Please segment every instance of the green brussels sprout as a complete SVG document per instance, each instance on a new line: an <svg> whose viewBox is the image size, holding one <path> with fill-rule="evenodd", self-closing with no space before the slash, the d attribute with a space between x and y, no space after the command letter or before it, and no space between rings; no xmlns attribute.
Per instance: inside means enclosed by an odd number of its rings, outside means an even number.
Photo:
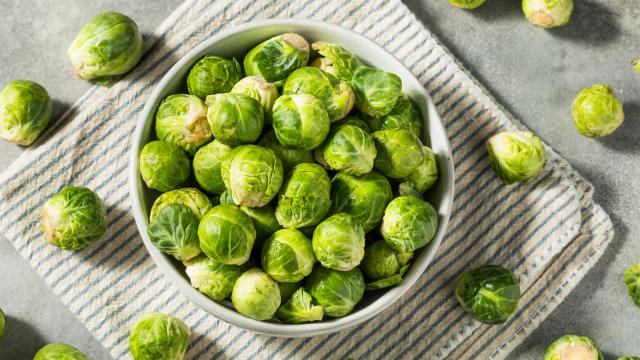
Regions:
<svg viewBox="0 0 640 360"><path fill-rule="evenodd" d="M301 287L292 294L291 298L282 305L276 312L276 317L283 322L296 324L314 321L320 321L323 317L323 308L319 305L314 305L312 296Z"/></svg>
<svg viewBox="0 0 640 360"><path fill-rule="evenodd" d="M324 267L341 271L348 271L358 266L361 262L364 256L365 248L365 241L364 232L360 224L353 219L348 213L339 213L331 216L324 220L315 228L312 239L313 252L318 260Z"/></svg>
<svg viewBox="0 0 640 360"><path fill-rule="evenodd" d="M211 140L212 136L211 130L207 122L207 108L204 102L196 96L184 94L175 94L169 96L162 100L156 113L156 120L155 127L157 137L161 140L181 147L192 156L203 145L207 143Z"/></svg>
<svg viewBox="0 0 640 360"><path fill-rule="evenodd" d="M262 207L271 201L277 194L283 182L283 168L280 159L275 155L273 151L256 145L244 145L233 150L223 161L221 165L221 174L226 187L229 191L235 204L250 207Z"/></svg>
<svg viewBox="0 0 640 360"><path fill-rule="evenodd" d="M397 75L374 68L365 66L361 66L355 73L351 82L354 91L356 96L356 107L363 113L372 117L381 117L390 113L393 109L402 92L402 81Z"/></svg>
<svg viewBox="0 0 640 360"><path fill-rule="evenodd" d="M312 95L321 101L331 121L334 122L346 117L348 113L352 110L355 100L354 92L346 81L338 80L334 76L315 67L302 67L292 72L286 79L283 89L283 94L307 94Z"/></svg>
<svg viewBox="0 0 640 360"><path fill-rule="evenodd" d="M1 308L0 311L0 340L1 340L3 336L6 323L6 318L4 313Z"/></svg>
<svg viewBox="0 0 640 360"><path fill-rule="evenodd" d="M414 196L408 195L404 195L394 199L390 202L385 210L381 227L381 233L384 239L390 247L399 252L409 252L414 251L428 244L434 236L438 227L438 215L435 209L427 202Z"/></svg>
<svg viewBox="0 0 640 360"><path fill-rule="evenodd" d="M262 131L264 123L264 112L260 103L255 99L246 95L240 94L226 93L207 96L206 103L208 107L207 119L213 134L216 139L222 143L233 146L250 143L257 141Z"/></svg>
<svg viewBox="0 0 640 360"><path fill-rule="evenodd" d="M374 229L380 222L382 218L386 207L393 197L392 190L388 180L383 175L373 170L371 173L363 176L355 176L347 174L343 172L338 172L331 181L331 204L330 213L334 214L342 212L350 214L356 222L361 225L365 233Z"/></svg>
<svg viewBox="0 0 640 360"><path fill-rule="evenodd" d="M226 265L242 265L248 261L256 238L256 232L250 218L241 210L237 206L231 205L219 205L211 209L201 220L198 227L198 236L202 252L210 258Z"/></svg>
<svg viewBox="0 0 640 360"><path fill-rule="evenodd" d="M365 254L361 266L362 270L367 277L373 281L366 286L366 290L373 290L380 289L395 285L401 281L404 274L408 269L410 265L410 261L413 257L413 252L409 252L403 253L397 252L390 247L382 240L378 240L365 247Z"/></svg>
<svg viewBox="0 0 640 360"><path fill-rule="evenodd" d="M62 343L51 343L41 348L34 356L33 360L89 360L89 357L88 357L78 349L70 345Z"/></svg>
<svg viewBox="0 0 640 360"><path fill-rule="evenodd" d="M261 76L249 76L242 79L234 85L231 91L233 93L243 94L252 97L261 103L264 112L266 124L271 122L271 112L274 104L279 95L277 87L273 84L268 82Z"/></svg>
<svg viewBox="0 0 640 360"><path fill-rule="evenodd" d="M190 280L192 286L215 301L222 301L230 296L235 283L241 274L241 270L239 266L233 265L226 265L218 262L203 255L200 255L194 258L183 262L186 268L185 271Z"/></svg>
<svg viewBox="0 0 640 360"><path fill-rule="evenodd" d="M181 189L172 190L162 194L155 200L151 209L149 219L150 223L154 222L155 218L164 207L170 204L179 204L184 205L191 209L193 213L197 216L198 222L212 207L212 203L203 192L195 188L179 188Z"/></svg>
<svg viewBox="0 0 640 360"><path fill-rule="evenodd" d="M279 282L298 282L311 273L315 260L314 254L312 248L311 240L298 230L294 229L283 229L277 231L263 243L261 255L262 269L275 280Z"/></svg>
<svg viewBox="0 0 640 360"><path fill-rule="evenodd" d="M41 133L47 125L51 117L52 111L52 102L46 90L40 85L35 82L24 80L15 80L10 82L4 87L0 93L0 138L9 142L22 145L31 145Z"/></svg>
<svg viewBox="0 0 640 360"><path fill-rule="evenodd" d="M186 181L190 174L191 169L189 160L186 153L179 146L159 140L148 142L143 148L139 158L141 175L148 188L164 192L177 188Z"/></svg>
<svg viewBox="0 0 640 360"><path fill-rule="evenodd" d="M267 320L272 318L281 304L280 291L278 285L268 274L257 268L252 268L241 275L234 285L231 299L234 306L239 313L248 317L258 320Z"/></svg>
<svg viewBox="0 0 640 360"><path fill-rule="evenodd" d="M186 352L191 334L189 328L180 320L176 318L162 313L154 312L144 316L131 328L129 336L129 342L130 350L134 360L181 360Z"/></svg>
<svg viewBox="0 0 640 360"><path fill-rule="evenodd" d="M523 0L522 5L523 11L528 21L535 26L543 28L551 28L561 26L567 24L572 14L574 6L573 0Z"/></svg>
<svg viewBox="0 0 640 360"><path fill-rule="evenodd" d="M298 288L300 288L300 284L299 282L291 283L286 283L278 282L279 292L280 290L281 302L283 303L287 301Z"/></svg>
<svg viewBox="0 0 640 360"><path fill-rule="evenodd" d="M59 192L48 200L42 208L42 228L47 242L64 250L79 250L97 241L107 231L108 220L103 202L93 191L85 187L66 186Z"/></svg>
<svg viewBox="0 0 640 360"><path fill-rule="evenodd" d="M456 286L455 294L459 302L465 311L480 321L487 324L500 324L505 322L516 310L520 296L520 292L519 281L513 273L504 267L495 265L487 265L465 271L458 280Z"/></svg>
<svg viewBox="0 0 640 360"><path fill-rule="evenodd" d="M410 131L401 129L393 130L382 130L374 132L372 136L376 146L377 154L374 164L374 168L386 176L392 178L399 179L406 178L424 162L424 157L423 146L418 138L413 135Z"/></svg>
<svg viewBox="0 0 640 360"><path fill-rule="evenodd" d="M325 315L333 317L341 317L350 313L358 302L362 299L365 289L364 279L361 270L357 267L349 271L339 271L325 268L321 266L316 266L309 277L305 280L305 288L312 296L315 301L322 306Z"/></svg>
<svg viewBox="0 0 640 360"><path fill-rule="evenodd" d="M285 80L288 75L294 70L307 64L310 50L308 42L300 35L295 33L286 33L271 38L263 42L255 47L247 53L244 59L244 67L247 75L260 75L269 82L273 83L277 83Z"/></svg>
<svg viewBox="0 0 640 360"><path fill-rule="evenodd" d="M487 142L487 147L489 154L491 164L498 176L507 184L512 184L516 182L525 180L538 173L543 167L545 160L545 149L541 140L531 132L525 131L517 132L501 132L491 137Z"/></svg>
<svg viewBox="0 0 640 360"><path fill-rule="evenodd" d="M374 163L377 153L376 146L370 134L358 126L349 124L342 124L333 129L319 150L318 150L321 157L331 170L340 171L354 175L363 175L369 173L373 169Z"/></svg>
<svg viewBox="0 0 640 360"><path fill-rule="evenodd" d="M314 160L312 151L292 149L280 144L273 131L270 131L262 137L258 143L261 146L272 150L281 161L282 160L284 172L287 173L300 163L313 163Z"/></svg>
<svg viewBox="0 0 640 360"><path fill-rule="evenodd" d="M275 214L279 224L286 228L300 228L318 224L327 215L330 205L330 180L325 170L319 164L304 163L295 166L289 174L282 187L279 196Z"/></svg>
<svg viewBox="0 0 640 360"><path fill-rule="evenodd" d="M465 9L473 9L477 8L482 5L487 1L485 0L449 0L449 3L454 6L458 8Z"/></svg>
<svg viewBox="0 0 640 360"><path fill-rule="evenodd" d="M302 150L311 150L321 145L328 134L330 129L330 121L328 115L321 102L312 95L304 94L293 94L280 96L274 104L272 116L273 118L273 130L279 142L286 147Z"/></svg>
<svg viewBox="0 0 640 360"><path fill-rule="evenodd" d="M197 235L198 221L198 216L188 207L182 204L170 203L163 207L156 215L153 222L148 227L148 235L151 242L162 252L173 256L179 260L185 260L190 259L196 256L201 252Z"/></svg>
<svg viewBox="0 0 640 360"><path fill-rule="evenodd" d="M572 106L572 117L577 130L583 135L589 137L601 137L609 135L619 128L624 122L623 102L616 96L612 87L607 84L596 84L581 91L574 100Z"/></svg>
<svg viewBox="0 0 640 360"><path fill-rule="evenodd" d="M598 346L594 341L587 337L572 335L565 335L558 339L547 348L544 356L544 360L570 360L574 359L585 360L603 360L604 358Z"/></svg>
<svg viewBox="0 0 640 360"><path fill-rule="evenodd" d="M424 156L423 161L409 176L403 179L399 186L399 191L401 195L413 194L417 193L420 198L423 193L432 187L439 177L437 159L431 148L423 145L423 152Z"/></svg>
<svg viewBox="0 0 640 360"><path fill-rule="evenodd" d="M312 44L312 48L323 56L322 60L317 60L314 65L342 80L350 82L352 79L357 69L363 65L357 57L349 51L339 45L319 41Z"/></svg>
<svg viewBox="0 0 640 360"><path fill-rule="evenodd" d="M640 307L640 262L628 268L624 272L624 281L629 295L633 301L636 306Z"/></svg>
<svg viewBox="0 0 640 360"><path fill-rule="evenodd" d="M403 93L397 100L391 112L381 117L367 117L367 121L369 126L372 131L385 130L402 129L409 130L412 134L418 138L420 138L423 124L422 116L418 107L408 95Z"/></svg>
<svg viewBox="0 0 640 360"><path fill-rule="evenodd" d="M234 86L242 77L242 70L240 65L235 58L230 60L215 56L205 56L197 62L191 69L187 77L187 88L189 93L198 97L204 100L209 95L230 92Z"/></svg>
<svg viewBox="0 0 640 360"><path fill-rule="evenodd" d="M281 229L280 225L277 221L273 207L268 204L262 207L255 207L253 208L245 206L240 206L241 210L250 217L256 231L256 240L264 240L280 229ZM231 205L235 205L229 191L224 191L220 199L220 204L224 205L226 204Z"/></svg>
<svg viewBox="0 0 640 360"><path fill-rule="evenodd" d="M133 69L139 61L143 53L143 40L135 21L125 15L114 12L105 12L100 14L82 28L70 46L67 51L74 69L80 78L104 85Z"/></svg>
<svg viewBox="0 0 640 360"><path fill-rule="evenodd" d="M220 194L224 192L226 188L221 176L221 166L222 160L231 152L232 147L224 144L216 140L200 148L196 153L193 160L193 169L196 181L204 190L212 194Z"/></svg>

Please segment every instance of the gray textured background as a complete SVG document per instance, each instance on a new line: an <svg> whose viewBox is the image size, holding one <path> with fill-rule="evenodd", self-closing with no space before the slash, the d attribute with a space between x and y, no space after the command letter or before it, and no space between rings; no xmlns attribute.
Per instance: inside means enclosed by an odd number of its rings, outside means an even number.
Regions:
<svg viewBox="0 0 640 360"><path fill-rule="evenodd" d="M518 0L492 0L474 12L452 9L445 0L404 1L408 6L488 89L509 110L567 159L596 186L596 199L612 216L617 232L614 242L598 264L563 303L519 349L512 354L511 359L541 359L547 344L565 333L589 335L599 342L607 359L626 354L640 355L640 310L633 307L625 292L621 277L624 268L640 260L640 74L635 74L628 63L640 53L640 3L636 0L578 0L572 21L565 27L549 31L533 28L523 19ZM124 0L95 1L18 1L0 0L0 10L4 21L0 22L0 86L12 79L25 78L39 82L47 88L55 102L54 116L58 116L89 88L88 84L73 77L66 55L66 48L82 25L101 10L115 10L128 14L135 19L143 32L151 32L180 2L175 0L129 2ZM36 351L47 342L60 341L76 345L94 359L109 359L108 355L70 312L51 292L8 241L0 240L0 306L9 317L5 337L0 342L0 359L31 359ZM603 140L588 139L577 135L570 118L570 103L580 88L599 82L611 83L625 103L626 122L618 132ZM0 170L5 168L21 153L21 148L0 142Z"/></svg>

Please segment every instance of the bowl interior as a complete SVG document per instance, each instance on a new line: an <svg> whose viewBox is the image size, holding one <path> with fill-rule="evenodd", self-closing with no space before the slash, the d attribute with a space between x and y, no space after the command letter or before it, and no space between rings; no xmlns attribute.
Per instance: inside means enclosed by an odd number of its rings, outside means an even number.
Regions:
<svg viewBox="0 0 640 360"><path fill-rule="evenodd" d="M310 336L333 332L361 323L377 314L406 292L424 271L434 255L444 235L450 214L453 197L453 164L448 139L432 101L422 86L402 63L377 44L356 33L338 26L316 21L288 19L251 22L222 32L199 45L174 65L157 86L151 95L139 121L132 143L131 167L130 171L132 204L137 225L146 247L156 263L185 295L207 311L224 320L252 331L279 336ZM159 193L146 188L138 172L138 155L143 145L155 138L154 127L154 116L160 101L170 94L186 92L186 75L194 63L205 55L215 55L225 57L235 57L240 61L251 48L268 38L285 32L297 32L304 36L310 43L319 40L340 44L370 65L397 74L403 80L403 90L414 100L421 110L424 120L422 139L425 144L431 147L438 158L440 177L435 186L426 193L425 199L431 203L439 214L439 226L437 234L429 245L419 250L412 266L401 283L393 288L367 293L351 314L341 318L315 323L293 325L252 320L236 313L228 303L217 303L191 287L181 265L172 258L161 253L151 244L147 236L148 215L153 202Z"/></svg>

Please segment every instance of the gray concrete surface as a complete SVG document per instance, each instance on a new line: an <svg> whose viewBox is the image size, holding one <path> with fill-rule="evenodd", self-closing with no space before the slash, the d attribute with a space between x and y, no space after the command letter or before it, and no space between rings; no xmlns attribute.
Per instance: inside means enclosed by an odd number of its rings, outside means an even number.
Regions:
<svg viewBox="0 0 640 360"><path fill-rule="evenodd" d="M623 269L640 260L640 75L634 73L629 65L632 58L640 55L640 4L635 0L577 0L577 8L571 23L566 27L550 31L533 28L523 18L516 0L490 0L481 9L471 12L452 9L445 0L406 0L405 2L436 35L493 94L501 103L565 157L596 186L596 198L614 218L617 234L615 240L603 258L562 305L511 355L509 359L541 359L546 346L556 338L566 333L588 334L601 344L606 358L627 354L640 355L640 310L633 307L626 295L621 279ZM82 24L101 10L111 9L127 13L137 21L143 32L150 32L179 4L177 0L131 2L124 0L93 2L79 0L23 2L0 0L0 10L4 20L0 24L0 79L3 86L9 79L24 78L35 80L44 85L55 98L57 116L86 91L90 85L73 77L66 56L66 48ZM7 330L0 344L0 359L30 359L39 347L49 342L60 341L75 344L94 359L109 359L108 355L67 308L60 302L6 240L0 240L0 306L8 316ZM625 102L626 123L615 135L603 140L586 139L576 133L570 119L570 103L581 88L597 82L610 82ZM4 169L21 153L21 148L0 142L0 169Z"/></svg>

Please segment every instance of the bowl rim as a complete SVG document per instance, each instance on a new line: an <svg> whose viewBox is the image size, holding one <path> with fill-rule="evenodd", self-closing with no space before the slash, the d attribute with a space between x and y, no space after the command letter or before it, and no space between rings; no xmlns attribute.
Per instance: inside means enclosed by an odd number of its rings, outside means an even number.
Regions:
<svg viewBox="0 0 640 360"><path fill-rule="evenodd" d="M181 57L166 73L150 94L142 111L138 117L136 127L131 139L129 174L130 201L137 229L149 254L158 268L180 290L183 295L206 312L228 323L250 331L274 336L289 337L307 337L333 333L362 323L376 316L394 303L410 289L417 282L433 259L445 235L452 210L454 195L454 166L450 143L444 126L431 97L424 87L411 71L404 63L376 42L353 30L334 24L317 20L294 18L276 18L253 21L232 26L219 32L200 43ZM430 248L419 261L414 263L411 270L406 274L401 283L389 289L376 300L355 312L342 317L327 321L298 324L286 324L254 320L238 313L234 310L216 302L194 288L174 267L171 261L150 242L147 233L147 220L142 207L142 190L138 172L139 154L142 144L144 130L148 119L163 91L169 84L173 77L197 55L219 41L236 34L266 26L314 27L357 38L364 43L381 51L396 62L399 67L408 74L411 80L417 84L422 94L428 101L427 107L432 109L429 119L442 129L447 171L449 175L443 188L446 195L441 199L445 211L440 214L439 228L435 238L429 244Z"/></svg>

